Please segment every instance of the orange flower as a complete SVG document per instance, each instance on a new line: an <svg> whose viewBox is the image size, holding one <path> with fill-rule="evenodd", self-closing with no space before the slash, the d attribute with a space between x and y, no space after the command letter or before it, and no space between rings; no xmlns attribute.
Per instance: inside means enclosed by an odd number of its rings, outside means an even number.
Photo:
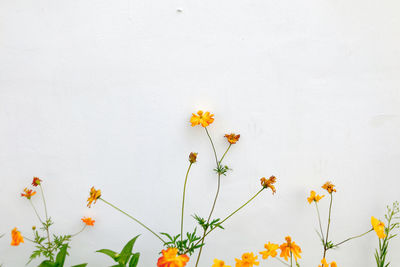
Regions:
<svg viewBox="0 0 400 267"><path fill-rule="evenodd" d="M284 257L284 258L287 262L290 254L294 255L296 262L298 258L301 258L300 253L301 253L301 249L298 245L291 241L291 237L289 236L288 236L284 239L288 242L281 244L280 247L281 252L280 257Z"/></svg>
<svg viewBox="0 0 400 267"><path fill-rule="evenodd" d="M42 180L41 181L38 177L34 177L32 183L33 186L36 187L41 184Z"/></svg>
<svg viewBox="0 0 400 267"><path fill-rule="evenodd" d="M274 195L275 192L276 194L276 190L274 185L273 185L276 181L276 177L274 176L272 176L268 179L267 179L264 177L260 178L261 184L264 188L271 188L271 189Z"/></svg>
<svg viewBox="0 0 400 267"><path fill-rule="evenodd" d="M159 258L157 263L157 267L184 267L189 260L189 258L186 254L177 256L178 250L179 249L171 247L166 250L162 250L162 256Z"/></svg>
<svg viewBox="0 0 400 267"><path fill-rule="evenodd" d="M379 220L372 216L371 218L371 222L372 226L376 233L379 238L382 239L386 237L385 230L385 226L383 222Z"/></svg>
<svg viewBox="0 0 400 267"><path fill-rule="evenodd" d="M228 142L231 144L235 144L239 139L240 138L240 134L238 135L236 135L233 133L229 134L225 134L224 138L225 137L226 137Z"/></svg>
<svg viewBox="0 0 400 267"><path fill-rule="evenodd" d="M21 197L26 197L27 199L31 199L32 196L36 194L36 191L34 191L30 189L28 190L26 187L24 190L25 193L21 193Z"/></svg>
<svg viewBox="0 0 400 267"><path fill-rule="evenodd" d="M191 163L195 163L197 161L197 157L198 153L191 152L189 156L189 162Z"/></svg>
<svg viewBox="0 0 400 267"><path fill-rule="evenodd" d="M329 267L329 265L324 257L321 261L322 265L317 266L319 267ZM335 263L334 261L330 263L330 266L333 267L337 267L336 261Z"/></svg>
<svg viewBox="0 0 400 267"><path fill-rule="evenodd" d="M12 237L11 245L13 246L17 246L21 243L24 243L24 241L23 237L20 232L21 231L18 231L16 227L11 231L11 239Z"/></svg>
<svg viewBox="0 0 400 267"><path fill-rule="evenodd" d="M322 187L322 188L326 190L331 194L333 193L331 192L336 192L335 185L334 185L330 182L329 181L325 183Z"/></svg>
<svg viewBox="0 0 400 267"><path fill-rule="evenodd" d="M90 208L93 202L94 205L97 201L97 199L101 197L101 190L96 190L93 186L90 191L90 195L88 199L87 200L88 203L87 206L88 207Z"/></svg>
<svg viewBox="0 0 400 267"><path fill-rule="evenodd" d="M320 196L321 195L316 195L316 192L315 191L311 191L310 193L310 197L307 198L308 201L311 205L311 202L315 201L316 202L320 202L318 201L324 197L324 195Z"/></svg>
<svg viewBox="0 0 400 267"><path fill-rule="evenodd" d="M232 267L230 266L225 265L225 262L221 260L215 259L214 258L213 265L210 267Z"/></svg>
<svg viewBox="0 0 400 267"><path fill-rule="evenodd" d="M94 226L95 220L91 219L93 218L88 217L84 217L80 219L87 225L90 226Z"/></svg>
<svg viewBox="0 0 400 267"><path fill-rule="evenodd" d="M259 262L255 261L257 260L257 256L255 256L252 252L250 253L244 253L241 260L237 259L235 259L236 263L235 267L252 267L255 265L259 266Z"/></svg>
<svg viewBox="0 0 400 267"><path fill-rule="evenodd" d="M204 112L200 110L196 113L199 115L192 113L192 117L191 117L190 121L192 125L191 126L201 125L202 127L206 127L211 124L214 120L213 115L214 117L214 114L210 114L210 112L206 111L208 112L202 113Z"/></svg>
<svg viewBox="0 0 400 267"><path fill-rule="evenodd" d="M263 259L268 259L269 256L274 257L278 254L277 253L276 251L279 247L279 245L268 242L269 243L264 245L265 249L267 249L266 251L258 252L263 255L262 256Z"/></svg>

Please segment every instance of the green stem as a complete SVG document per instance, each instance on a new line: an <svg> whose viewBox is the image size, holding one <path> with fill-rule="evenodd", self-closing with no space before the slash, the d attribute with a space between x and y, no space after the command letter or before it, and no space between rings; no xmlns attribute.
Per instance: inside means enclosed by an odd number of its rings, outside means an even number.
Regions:
<svg viewBox="0 0 400 267"><path fill-rule="evenodd" d="M83 228L79 231L77 233L69 235L72 237L76 236L82 232L84 231L87 226L86 223Z"/></svg>
<svg viewBox="0 0 400 267"><path fill-rule="evenodd" d="M191 161L190 164L187 170L184 183L183 196L182 202L181 219L181 243L183 239L183 226L184 208L185 202L186 186L189 173L190 170L193 163Z"/></svg>
<svg viewBox="0 0 400 267"><path fill-rule="evenodd" d="M159 239L165 244L166 242L156 233L152 230L137 219L132 216L129 214L120 209L114 205L110 203L102 198L98 198L110 206L119 211L133 220L149 231Z"/></svg>
<svg viewBox="0 0 400 267"><path fill-rule="evenodd" d="M208 131L207 127L204 127L204 128L209 139L211 143L213 150L215 158L216 164L217 164L217 168L219 167L219 163L215 147L211 137Z"/></svg>
<svg viewBox="0 0 400 267"><path fill-rule="evenodd" d="M44 195L43 189L41 183L39 185L43 201L44 205L45 213L46 223L46 227L45 225L48 240L49 244L51 243L49 229L49 227L48 222L49 224L48 217L46 201Z"/></svg>
<svg viewBox="0 0 400 267"><path fill-rule="evenodd" d="M373 228L368 231L362 234L348 238L343 241L340 242L334 245L333 246L333 247L337 247L342 244L353 239L355 239L363 236L369 233L374 230Z"/></svg>
<svg viewBox="0 0 400 267"><path fill-rule="evenodd" d="M42 224L44 224L39 215L34 205L33 206L33 201L32 203L31 199L28 199L37 217Z"/></svg>
<svg viewBox="0 0 400 267"><path fill-rule="evenodd" d="M320 214L317 202L315 200L314 202L316 207L318 218L321 235L323 241L324 240L324 236L322 228L321 217L320 219Z"/></svg>
<svg viewBox="0 0 400 267"><path fill-rule="evenodd" d="M292 267L292 263L293 257L291 250L290 252L290 266Z"/></svg>
<svg viewBox="0 0 400 267"><path fill-rule="evenodd" d="M323 258L325 258L327 250L328 250L328 238L330 226L331 218L331 213L333 197L333 193L330 193L330 202L329 211L328 222L326 236L326 240L324 246L324 251Z"/></svg>
<svg viewBox="0 0 400 267"><path fill-rule="evenodd" d="M225 156L229 150L232 145L233 144L229 144L228 148L227 149L221 158L219 162L219 164L220 166Z"/></svg>
<svg viewBox="0 0 400 267"><path fill-rule="evenodd" d="M278 261L287 266L291 266L279 258L278 257L274 257L274 259L278 260Z"/></svg>

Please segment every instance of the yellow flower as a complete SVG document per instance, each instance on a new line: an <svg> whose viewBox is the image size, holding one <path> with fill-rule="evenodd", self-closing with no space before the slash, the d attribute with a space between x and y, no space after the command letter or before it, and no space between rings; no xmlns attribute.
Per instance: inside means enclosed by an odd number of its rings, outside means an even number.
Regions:
<svg viewBox="0 0 400 267"><path fill-rule="evenodd" d="M224 138L225 137L226 137L228 142L231 144L235 144L239 139L240 138L240 134L238 135L237 135L233 133L229 134L225 134Z"/></svg>
<svg viewBox="0 0 400 267"><path fill-rule="evenodd" d="M23 237L20 232L21 231L18 231L16 227L11 231L12 242L11 240L11 245L13 246L17 246L21 243L24 243L24 241Z"/></svg>
<svg viewBox="0 0 400 267"><path fill-rule="evenodd" d="M294 242L291 241L291 237L289 236L288 235L285 239L287 242L280 245L280 248L281 252L280 257L284 257L284 258L287 262L289 257L291 252L295 259L297 261L298 258L301 258L300 253L302 252L300 247Z"/></svg>
<svg viewBox="0 0 400 267"><path fill-rule="evenodd" d="M259 266L259 262L255 261L257 260L257 256L253 256L255 255L252 253L244 253L241 260L237 259L235 259L236 263L235 267L252 267L255 265Z"/></svg>
<svg viewBox="0 0 400 267"><path fill-rule="evenodd" d="M276 190L274 185L273 185L276 181L276 177L274 176L272 176L268 179L267 179L264 177L260 178L261 184L264 188L271 188L271 189L274 195L275 192L276 194Z"/></svg>
<svg viewBox="0 0 400 267"><path fill-rule="evenodd" d="M379 220L372 216L371 218L371 222L372 226L376 233L379 238L382 239L386 237L385 230L385 226L383 222Z"/></svg>
<svg viewBox="0 0 400 267"><path fill-rule="evenodd" d="M262 256L263 259L267 259L269 256L274 257L277 255L277 251L276 251L279 247L279 245L268 242L269 243L264 245L265 249L268 249L265 251L258 252L263 255Z"/></svg>
<svg viewBox="0 0 400 267"><path fill-rule="evenodd" d="M311 191L310 193L310 197L307 198L308 201L311 205L311 202L315 201L316 202L320 202L318 201L324 197L324 195L320 196L321 195L316 195L316 192L315 191Z"/></svg>
<svg viewBox="0 0 400 267"><path fill-rule="evenodd" d="M210 267L232 267L230 266L225 265L225 262L221 260L215 259L214 258L213 265Z"/></svg>
<svg viewBox="0 0 400 267"><path fill-rule="evenodd" d="M195 163L197 161L197 157L198 153L191 152L189 156L189 159L190 163Z"/></svg>
<svg viewBox="0 0 400 267"><path fill-rule="evenodd" d="M97 201L97 199L101 197L101 190L96 190L93 186L90 191L90 195L88 199L87 200L88 203L87 206L88 207L90 208L93 202L94 205Z"/></svg>
<svg viewBox="0 0 400 267"><path fill-rule="evenodd" d="M334 185L330 182L329 181L325 183L322 187L324 189L328 191L328 193L332 194L332 192L336 192L335 185Z"/></svg>
<svg viewBox="0 0 400 267"><path fill-rule="evenodd" d="M24 190L25 193L21 193L21 197L26 197L27 199L31 199L32 196L36 194L36 191L34 191L30 189L28 190L26 187Z"/></svg>
<svg viewBox="0 0 400 267"><path fill-rule="evenodd" d="M171 247L166 250L162 250L162 256L158 259L157 266L158 267L184 267L189 260L189 258L186 254L177 256L178 250L179 249Z"/></svg>
<svg viewBox="0 0 400 267"><path fill-rule="evenodd" d="M214 120L213 115L214 117L214 114L210 114L210 112L206 111L208 112L202 113L204 112L200 110L196 113L199 115L192 113L192 117L191 117L190 121L192 125L191 126L201 125L202 127L206 127L211 124Z"/></svg>
<svg viewBox="0 0 400 267"><path fill-rule="evenodd" d="M84 217L80 219L87 225L90 226L94 226L95 220L94 220L90 217Z"/></svg>
<svg viewBox="0 0 400 267"><path fill-rule="evenodd" d="M329 267L329 265L324 257L321 261L322 265L317 266L319 267ZM335 263L334 261L330 263L330 266L333 267L337 267L336 261Z"/></svg>

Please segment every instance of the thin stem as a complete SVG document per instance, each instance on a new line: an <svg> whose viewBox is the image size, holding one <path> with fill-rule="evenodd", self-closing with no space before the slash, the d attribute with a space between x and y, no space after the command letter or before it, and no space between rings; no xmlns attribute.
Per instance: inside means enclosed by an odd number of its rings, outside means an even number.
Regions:
<svg viewBox="0 0 400 267"><path fill-rule="evenodd" d="M37 243L35 241L31 239L26 237L27 236L23 236L24 240L26 239L27 240L33 243ZM40 245L40 244L39 243L39 245Z"/></svg>
<svg viewBox="0 0 400 267"><path fill-rule="evenodd" d="M30 198L29 201L33 209L34 210L37 217L42 224L44 224L37 211L34 205L33 204L33 203Z"/></svg>
<svg viewBox="0 0 400 267"><path fill-rule="evenodd" d="M98 198L110 206L119 211L133 220L149 231L159 239L165 244L166 242L157 234L152 230L137 219L135 218L129 214L120 209L114 205L107 201L102 198Z"/></svg>
<svg viewBox="0 0 400 267"><path fill-rule="evenodd" d="M287 266L291 266L279 258L278 257L274 257L274 259L278 260L278 261Z"/></svg>
<svg viewBox="0 0 400 267"><path fill-rule="evenodd" d="M211 143L213 150L217 166L218 167L219 167L219 163L215 147L211 137L208 131L207 127L204 127L204 128L209 139Z"/></svg>
<svg viewBox="0 0 400 267"><path fill-rule="evenodd" d="M49 224L48 217L46 201L44 195L43 189L41 183L39 185L42 197L42 198L44 205L45 212L46 224L45 229L46 227L46 232L49 244L49 247L51 242L50 238L49 227L48 222Z"/></svg>
<svg viewBox="0 0 400 267"><path fill-rule="evenodd" d="M373 228L368 231L362 234L348 238L343 241L340 242L334 245L333 247L337 247L342 244L353 239L355 239L363 236L369 233L374 230Z"/></svg>
<svg viewBox="0 0 400 267"><path fill-rule="evenodd" d="M291 250L290 253L290 266L292 267L293 256Z"/></svg>
<svg viewBox="0 0 400 267"><path fill-rule="evenodd" d="M185 200L186 186L189 173L190 170L193 163L191 161L190 164L187 170L184 183L183 196L182 203L181 220L181 243L183 239L183 224L184 210Z"/></svg>
<svg viewBox="0 0 400 267"><path fill-rule="evenodd" d="M232 145L233 144L229 144L228 148L227 149L221 158L219 162L219 166L221 164L225 156L229 150Z"/></svg>
<svg viewBox="0 0 400 267"><path fill-rule="evenodd" d="M318 218L320 230L322 239L322 240L326 239L324 237L323 229L322 231L322 225L321 221L320 214L317 202L315 200L314 202L316 207Z"/></svg>
<svg viewBox="0 0 400 267"><path fill-rule="evenodd" d="M333 193L330 193L330 202L329 211L328 222L326 236L326 240L324 246L324 251L323 258L325 258L327 250L328 250L328 238L330 226L331 216L331 212L333 197Z"/></svg>
<svg viewBox="0 0 400 267"><path fill-rule="evenodd" d="M83 228L79 231L77 233L69 235L72 237L76 236L82 232L84 231L87 226L86 223Z"/></svg>

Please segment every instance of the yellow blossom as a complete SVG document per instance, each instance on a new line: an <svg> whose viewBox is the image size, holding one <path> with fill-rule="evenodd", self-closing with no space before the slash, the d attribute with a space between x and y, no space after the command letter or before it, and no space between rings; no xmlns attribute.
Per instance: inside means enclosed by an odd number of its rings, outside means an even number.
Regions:
<svg viewBox="0 0 400 267"><path fill-rule="evenodd" d="M90 208L93 202L94 205L97 201L97 199L101 197L101 190L96 190L93 186L90 191L90 195L88 199L87 200L88 204L86 205Z"/></svg>
<svg viewBox="0 0 400 267"><path fill-rule="evenodd" d="M385 230L385 226L383 222L379 220L372 216L371 218L371 222L372 226L376 233L379 238L382 239L386 237Z"/></svg>
<svg viewBox="0 0 400 267"><path fill-rule="evenodd" d="M198 153L191 152L189 156L189 162L191 163L195 163L197 161L197 157Z"/></svg>
<svg viewBox="0 0 400 267"><path fill-rule="evenodd" d="M329 265L324 257L321 261L321 263L322 265L317 266L319 267L329 267ZM337 267L336 261L335 263L334 261L330 263L330 266L333 267Z"/></svg>
<svg viewBox="0 0 400 267"><path fill-rule="evenodd" d="M310 197L307 198L307 199L310 204L314 201L317 202L324 197L324 195L320 196L321 195L317 195L315 191L311 191L310 193Z"/></svg>
<svg viewBox="0 0 400 267"><path fill-rule="evenodd" d="M232 267L230 266L225 265L225 262L221 260L215 259L214 258L213 265L210 267Z"/></svg>
<svg viewBox="0 0 400 267"><path fill-rule="evenodd" d="M279 247L279 245L268 242L269 243L264 245L265 249L268 249L265 251L258 252L263 255L262 256L263 259L268 259L269 256L274 257L277 255L277 251L276 251Z"/></svg>
<svg viewBox="0 0 400 267"><path fill-rule="evenodd" d="M210 112L206 111L208 112L203 113L203 111L199 110L197 113L197 115L193 113L192 114L190 121L192 125L191 126L201 125L202 127L206 127L210 125L214 120L213 115L214 117L214 114L210 114Z"/></svg>
<svg viewBox="0 0 400 267"><path fill-rule="evenodd" d="M21 243L24 243L24 241L23 237L20 232L21 231L18 231L16 227L11 231L11 239L12 237L11 245L13 246L17 246Z"/></svg>
<svg viewBox="0 0 400 267"><path fill-rule="evenodd" d="M240 134L238 135L237 135L233 133L229 134L225 134L224 138L225 137L226 137L228 142L231 144L235 144L239 139L240 138Z"/></svg>
<svg viewBox="0 0 400 267"><path fill-rule="evenodd" d="M185 254L181 255L177 255L178 253L178 249L176 248L171 247L166 250L162 250L162 256L158 259L157 266L158 267L182 267L186 266L187 262L189 261L189 257Z"/></svg>
<svg viewBox="0 0 400 267"><path fill-rule="evenodd" d="M268 179L267 179L264 177L260 178L261 184L264 188L271 188L271 189L274 195L275 192L276 194L276 190L274 185L273 185L276 181L276 177L274 176L272 176Z"/></svg>
<svg viewBox="0 0 400 267"><path fill-rule="evenodd" d="M254 265L258 266L259 264L259 262L255 260L257 260L257 256L255 256L252 252L250 253L244 253L241 260L239 259L235 259L236 263L235 267L253 267Z"/></svg>

